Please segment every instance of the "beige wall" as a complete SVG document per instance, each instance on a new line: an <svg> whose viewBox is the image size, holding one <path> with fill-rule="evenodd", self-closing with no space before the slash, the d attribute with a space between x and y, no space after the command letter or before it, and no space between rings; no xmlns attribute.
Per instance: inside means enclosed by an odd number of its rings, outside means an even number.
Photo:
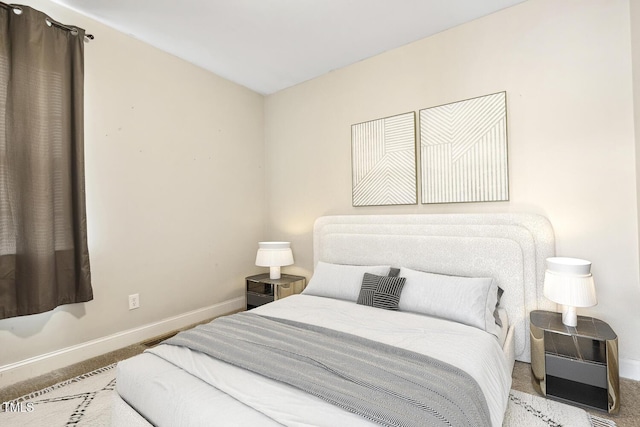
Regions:
<svg viewBox="0 0 640 427"><path fill-rule="evenodd" d="M630 13L631 35L631 48L633 77L634 113L635 136L636 154L636 171L640 171L640 3L636 1L629 1ZM638 203L640 208L640 173L636 172L636 187ZM638 219L640 224L640 214Z"/></svg>
<svg viewBox="0 0 640 427"><path fill-rule="evenodd" d="M361 62L267 97L265 106L268 209L267 213L268 237L291 240L297 264L288 270L309 275L312 269L312 225L316 217L327 214L489 212L532 212L547 216L555 227L557 254L592 260L600 304L579 313L596 316L610 323L620 336L620 354L633 368L640 359L640 332L638 253L638 229L629 4L626 0L531 0L514 7ZM350 128L352 124L496 92L507 91L510 187L510 202L355 208L351 206Z"/></svg>
<svg viewBox="0 0 640 427"><path fill-rule="evenodd" d="M264 231L262 202L264 196L263 97L123 34L45 0L25 2L58 20L82 26L96 38L85 46L86 185L89 240L94 296L91 302L60 307L49 313L0 321L0 367L9 364L145 325L201 308L244 296L243 278L252 271L256 247ZM141 309L128 311L128 294L140 293Z"/></svg>

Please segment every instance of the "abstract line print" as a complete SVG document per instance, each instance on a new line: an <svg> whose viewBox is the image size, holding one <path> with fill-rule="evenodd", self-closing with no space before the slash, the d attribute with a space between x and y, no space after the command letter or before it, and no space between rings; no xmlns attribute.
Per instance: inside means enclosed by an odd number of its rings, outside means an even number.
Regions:
<svg viewBox="0 0 640 427"><path fill-rule="evenodd" d="M506 91L494 94L427 109L420 110L420 127L422 203L436 203L502 201L509 199L508 188L507 140L506 121Z"/></svg>
<svg viewBox="0 0 640 427"><path fill-rule="evenodd" d="M415 145L415 113L411 112L391 117L352 125L352 192L353 206L369 206L417 204L416 154Z"/></svg>

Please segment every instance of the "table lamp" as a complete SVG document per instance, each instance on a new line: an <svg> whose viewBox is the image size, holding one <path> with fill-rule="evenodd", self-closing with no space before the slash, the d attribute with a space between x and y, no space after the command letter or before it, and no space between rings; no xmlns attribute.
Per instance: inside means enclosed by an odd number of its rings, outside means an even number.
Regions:
<svg viewBox="0 0 640 427"><path fill-rule="evenodd" d="M259 248L257 254L255 263L257 266L270 267L270 279L280 279L281 277L280 267L290 265L294 263L292 252L290 246L290 242L259 242Z"/></svg>
<svg viewBox="0 0 640 427"><path fill-rule="evenodd" d="M591 262L581 259L561 257L546 258L547 267L544 280L544 288L543 292L545 297L552 301L562 305L562 320L564 325L572 327L577 326L577 314L576 307L589 307L597 304L594 280L590 272Z"/></svg>

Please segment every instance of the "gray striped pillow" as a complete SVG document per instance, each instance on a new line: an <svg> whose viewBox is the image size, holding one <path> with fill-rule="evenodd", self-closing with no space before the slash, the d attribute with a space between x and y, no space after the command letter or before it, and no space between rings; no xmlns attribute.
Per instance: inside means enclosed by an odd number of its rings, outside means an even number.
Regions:
<svg viewBox="0 0 640 427"><path fill-rule="evenodd" d="M404 277L398 277L380 276L368 273L365 273L363 279L361 288L357 303L363 305L390 310L398 310L398 305L400 300L400 296L406 280Z"/></svg>

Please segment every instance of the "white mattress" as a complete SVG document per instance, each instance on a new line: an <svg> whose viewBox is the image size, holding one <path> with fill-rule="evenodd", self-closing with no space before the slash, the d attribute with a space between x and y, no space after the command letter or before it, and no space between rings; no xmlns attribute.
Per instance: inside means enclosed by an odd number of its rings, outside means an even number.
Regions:
<svg viewBox="0 0 640 427"><path fill-rule="evenodd" d="M367 420L291 387L221 362L208 356L180 347L161 345L144 354L122 362L118 365L117 390L128 403L155 425L187 425L213 425L243 425L333 426L338 425L360 426L371 425ZM508 361L498 339L492 335L472 327L416 314L387 311L359 305L349 302L305 295L296 295L253 309L257 314L301 321L342 331L421 353L443 360L468 372L479 384L487 400L493 426L501 426L511 384L511 368L513 361Z"/></svg>

